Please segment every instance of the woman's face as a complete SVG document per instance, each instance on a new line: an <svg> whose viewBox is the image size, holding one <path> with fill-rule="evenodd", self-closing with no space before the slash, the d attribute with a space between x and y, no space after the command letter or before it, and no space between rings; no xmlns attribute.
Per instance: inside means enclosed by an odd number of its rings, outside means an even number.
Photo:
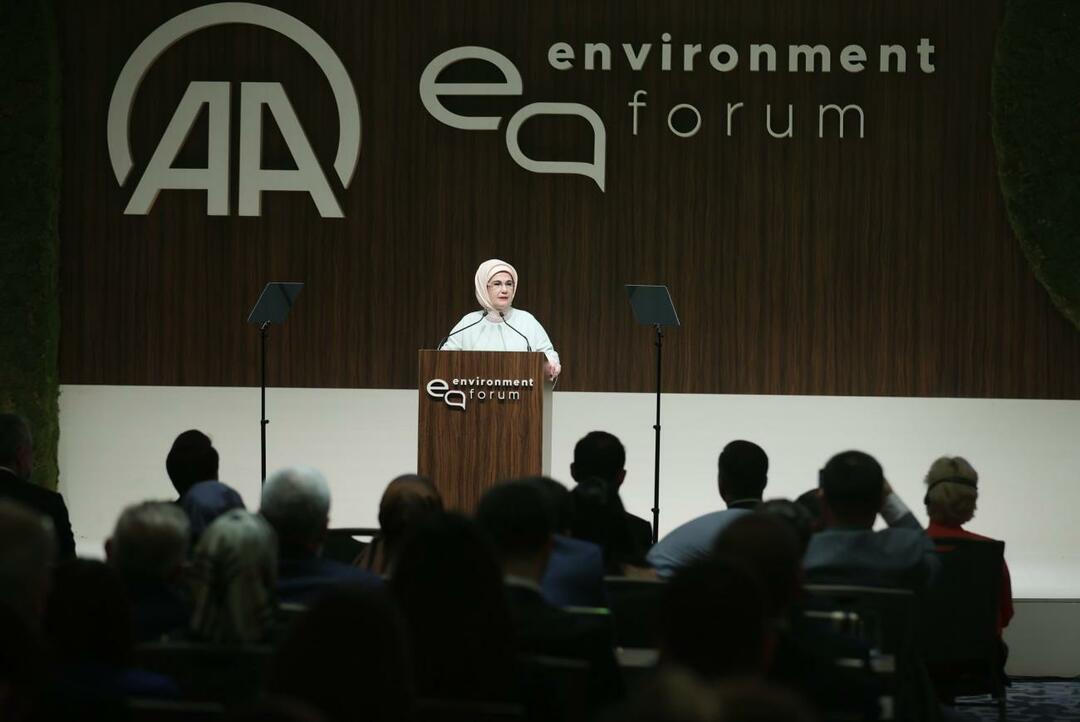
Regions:
<svg viewBox="0 0 1080 722"><path fill-rule="evenodd" d="M511 305L516 290L511 275L507 272L499 272L490 279L487 285L488 295L493 307L500 312L505 312Z"/></svg>

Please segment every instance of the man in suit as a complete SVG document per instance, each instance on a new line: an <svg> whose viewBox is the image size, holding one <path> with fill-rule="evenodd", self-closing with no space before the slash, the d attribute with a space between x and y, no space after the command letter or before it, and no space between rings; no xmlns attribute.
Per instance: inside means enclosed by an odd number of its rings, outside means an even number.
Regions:
<svg viewBox="0 0 1080 722"><path fill-rule="evenodd" d="M179 496L177 503L187 513L191 526L192 541L195 542L214 519L232 509L244 509L245 505L239 493L227 485L218 480L219 456L209 437L201 431L192 429L181 433L175 440L166 458L166 470Z"/></svg>
<svg viewBox="0 0 1080 722"><path fill-rule="evenodd" d="M933 543L910 511L884 478L882 467L872 456L858 451L849 451L833 456L819 474L825 529L812 536L805 554L803 565L807 578L813 582L908 588L918 592L931 583L940 566ZM873 526L879 513L889 527L875 532Z"/></svg>
<svg viewBox="0 0 1080 722"><path fill-rule="evenodd" d="M718 492L728 508L700 516L678 527L669 533L650 550L647 559L661 577L669 578L680 568L707 555L719 534L733 521L740 516L748 513L760 503L767 483L768 458L763 449L755 443L744 440L735 440L725 446L718 459Z"/></svg>
<svg viewBox="0 0 1080 722"><path fill-rule="evenodd" d="M51 519L57 542L58 558L62 560L75 557L75 544L67 510L62 496L58 493L38 486L30 482L33 466L33 448L31 432L27 420L16 414L0 414L0 497L17 502Z"/></svg>
<svg viewBox="0 0 1080 722"><path fill-rule="evenodd" d="M308 467L294 467L280 470L269 477L263 488L260 513L277 532L279 546L278 561L278 595L281 602L310 604L327 588L343 585L377 588L382 586L381 578L370 572L332 560L321 558L321 548L329 524L330 492L326 480L319 470Z"/></svg>
<svg viewBox="0 0 1080 722"><path fill-rule="evenodd" d="M572 478L579 483L592 479L600 479L617 493L626 478L625 463L626 459L625 448L617 437L605 431L593 431L578 441L574 450L574 458L570 469ZM624 510L623 516L626 533L631 545L630 553L639 564L652 545L652 526L649 522Z"/></svg>
<svg viewBox="0 0 1080 722"><path fill-rule="evenodd" d="M523 653L580 659L590 664L588 695L591 706L596 709L623 696L623 685L613 650L613 635L604 618L593 618L572 614L550 605L544 600L540 585L552 548L553 521L541 490L525 481L502 482L486 492L477 506L476 521L493 542L504 576L507 596L519 651Z"/></svg>

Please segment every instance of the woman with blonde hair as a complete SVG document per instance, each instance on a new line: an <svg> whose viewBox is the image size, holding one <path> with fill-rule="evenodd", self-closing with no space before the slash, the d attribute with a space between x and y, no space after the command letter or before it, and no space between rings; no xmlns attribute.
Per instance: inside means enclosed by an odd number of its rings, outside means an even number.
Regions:
<svg viewBox="0 0 1080 722"><path fill-rule="evenodd" d="M976 510L978 495L978 474L967 460L961 457L941 457L934 461L925 478L927 490L924 500L930 520L926 533L936 541L953 538L993 541L989 538L966 530L962 526L972 519ZM998 623L998 637L1014 615L1010 576L1007 564L1003 561Z"/></svg>

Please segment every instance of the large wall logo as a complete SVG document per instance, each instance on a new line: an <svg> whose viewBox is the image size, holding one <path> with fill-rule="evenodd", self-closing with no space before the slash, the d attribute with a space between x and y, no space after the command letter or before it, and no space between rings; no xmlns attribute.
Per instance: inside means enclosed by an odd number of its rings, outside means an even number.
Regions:
<svg viewBox="0 0 1080 722"><path fill-rule="evenodd" d="M720 76L740 70L766 78L777 73L817 75L833 72L855 75L865 72L905 74L910 64L924 74L933 74L935 46L924 36L910 50L905 44L885 43L875 47L852 43L839 48L820 43L752 43L742 48L723 42L708 45L701 42L674 43L670 33L662 33L657 53L652 42L615 44L588 41L579 49L564 41L550 44L546 63L560 73L579 71L608 73L621 64L623 71L634 73L657 68L668 78L673 73L710 73ZM509 118L504 134L510 158L527 170L539 173L579 174L590 178L605 191L607 135L604 122L594 109L578 103L538 102L525 105ZM471 131L498 131L503 119L499 116L467 116L450 112L439 99L444 96L523 96L525 88L519 70L506 56L487 47L465 46L447 50L431 60L422 74L419 85L420 99L431 116L450 127ZM666 122L671 134L681 139L691 138L708 125L729 138L750 124L762 124L770 137L780 141L796 137L796 127L806 127L805 109L798 113L794 103L786 104L786 122L774 119L773 103L755 108L742 101L727 101L723 116L707 119L693 103L679 102L666 111ZM543 161L525 156L518 143L518 131L527 120L538 115L576 115L586 120L593 129L594 148L591 162ZM856 102L826 102L815 107L817 139L834 133L838 139L866 137L866 114ZM504 77L502 83L438 83L440 72L460 61L484 61L496 67ZM635 89L626 105L631 117L632 135L637 137L640 123L654 121L645 110L648 89Z"/></svg>
<svg viewBox="0 0 1080 722"><path fill-rule="evenodd" d="M256 4L235 2L213 4L189 10L164 23L143 40L126 62L114 87L108 111L107 136L110 159L118 184L124 186L134 166L128 135L131 109L140 83L151 66L170 46L198 31L222 24L250 24L273 30L292 40L311 56L325 76L335 97L340 133L334 168L344 187L349 187L360 153L361 123L358 99L345 67L328 43L306 24L283 12ZM228 81L191 81L123 212L129 215L148 215L160 191L172 189L206 190L208 216L230 215L229 182L230 94ZM240 87L240 126L238 215L259 216L262 191L307 191L322 217L330 218L344 217L282 84L274 82L241 82ZM296 170L263 169L261 163L263 105L277 123L295 163ZM204 105L208 107L208 168L177 168L172 165Z"/></svg>

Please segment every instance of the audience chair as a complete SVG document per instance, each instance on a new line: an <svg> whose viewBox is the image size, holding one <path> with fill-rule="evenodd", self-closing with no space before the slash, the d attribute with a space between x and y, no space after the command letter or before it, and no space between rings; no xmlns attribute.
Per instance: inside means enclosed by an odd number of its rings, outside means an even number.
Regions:
<svg viewBox="0 0 1080 722"><path fill-rule="evenodd" d="M261 693L271 665L273 650L270 646L227 646L190 642L162 642L136 646L135 658L139 667L166 675L175 680L187 700L218 703L229 705L251 701Z"/></svg>
<svg viewBox="0 0 1080 722"><path fill-rule="evenodd" d="M665 586L664 582L658 580L636 579L621 577L605 577L605 585L610 609L614 618L615 641L617 646L632 648L655 648L657 644L657 620L660 601Z"/></svg>
<svg viewBox="0 0 1080 722"><path fill-rule="evenodd" d="M950 538L937 540L942 569L926 600L923 636L926 662L936 690L941 700L951 704L960 696L990 695L992 704L996 705L999 719L1003 722L1007 717L1003 651L997 630L1004 548L1004 542Z"/></svg>
<svg viewBox="0 0 1080 722"><path fill-rule="evenodd" d="M841 585L805 585L809 597L804 603L804 611L837 613L861 633L860 639L881 653L874 662L874 671L882 677L889 695L882 702L884 718L918 721L938 719L937 703L922 659L917 628L917 599L911 590Z"/></svg>
<svg viewBox="0 0 1080 722"><path fill-rule="evenodd" d="M327 530L323 544L322 557L350 565L360 554L370 541L379 533L379 529L373 528L336 528Z"/></svg>

